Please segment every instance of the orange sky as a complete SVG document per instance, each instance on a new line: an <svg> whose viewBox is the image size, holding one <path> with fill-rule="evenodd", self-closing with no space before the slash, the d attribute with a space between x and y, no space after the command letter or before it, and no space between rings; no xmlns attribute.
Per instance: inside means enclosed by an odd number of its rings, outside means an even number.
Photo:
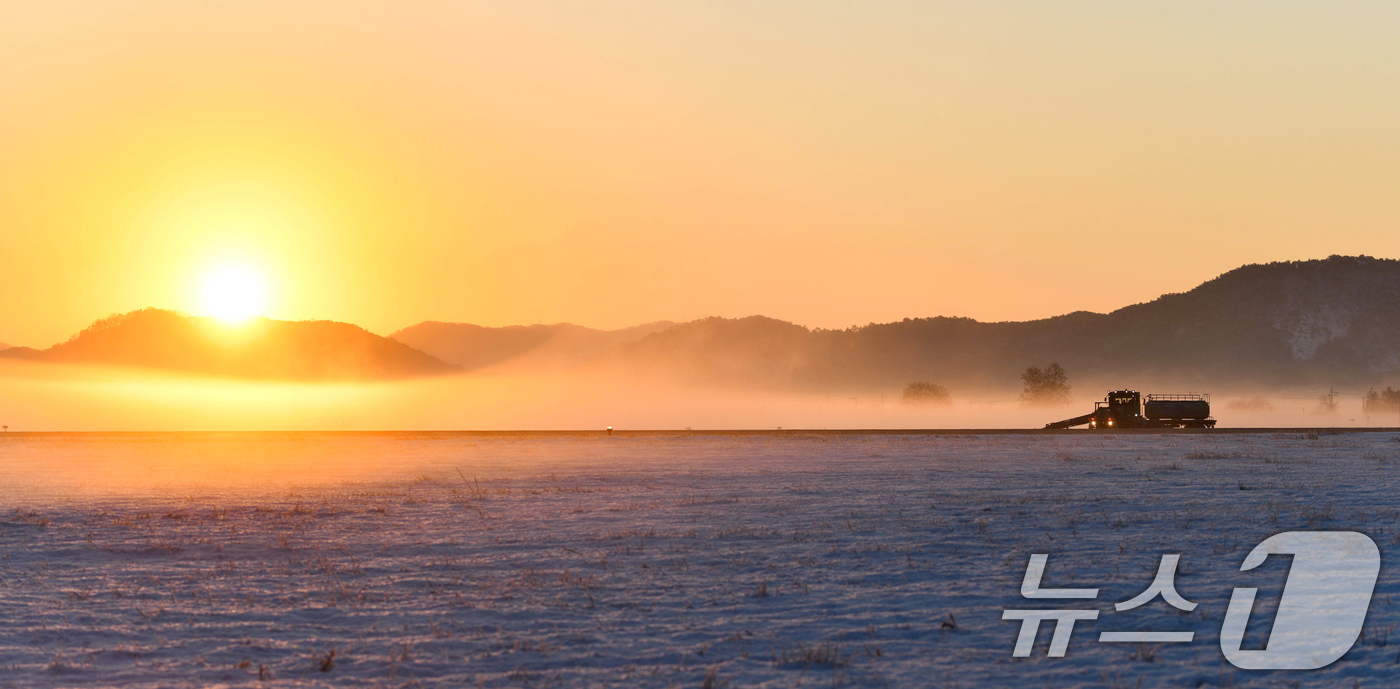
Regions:
<svg viewBox="0 0 1400 689"><path fill-rule="evenodd" d="M426 319L502 324L565 321L612 328L653 320L764 314L826 328L942 313L997 321L1112 308L1187 288L1242 263L1348 254L1400 257L1400 6L1393 3L932 3L728 2L226 2L11 2L0 6L0 341L46 347L102 316L152 305L199 313L202 276L229 264L250 267L266 280L268 317L344 319L383 333Z"/></svg>

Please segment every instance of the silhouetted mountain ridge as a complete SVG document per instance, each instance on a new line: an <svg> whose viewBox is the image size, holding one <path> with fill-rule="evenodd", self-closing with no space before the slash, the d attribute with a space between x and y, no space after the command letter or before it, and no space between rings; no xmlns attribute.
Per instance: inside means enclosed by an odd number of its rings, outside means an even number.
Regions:
<svg viewBox="0 0 1400 689"><path fill-rule="evenodd" d="M610 331L599 330L571 324L529 325L490 327L461 323L426 321L392 333L390 337L447 362L472 370L506 364L515 367L564 367L582 364L607 349L671 327L674 323L663 321Z"/></svg>
<svg viewBox="0 0 1400 689"><path fill-rule="evenodd" d="M260 379L317 380L394 378L455 372L457 368L394 340L375 335L355 325L330 321L282 321L260 318L232 327L208 318L201 318L159 309L146 309L99 320L67 341L44 350L22 347L1 351L0 357L60 363L97 364L171 370L195 374Z"/></svg>
<svg viewBox="0 0 1400 689"><path fill-rule="evenodd" d="M1334 256L1327 259L1243 266L1189 290L1102 314L1081 311L1035 321L990 323L955 317L922 318L836 330L812 329L768 317L712 318L677 324L659 322L611 332L564 324L493 328L461 323L423 322L382 338L350 324L321 321L290 322L261 319L232 329L211 320L151 308L99 321L66 342L42 351L21 347L0 351L0 357L62 362L112 364L254 378L287 379L390 378L488 368L534 371L580 368L709 385L809 390L898 388L911 381L931 381L957 390L1016 388L1025 366L1059 361L1083 387L1168 385L1212 390L1323 384L1374 386L1400 383L1400 260Z"/></svg>
<svg viewBox="0 0 1400 689"><path fill-rule="evenodd" d="M707 383L812 389L890 387L921 379L961 387L1015 388L1026 365L1059 361L1077 381L1129 385L1155 383L1214 388L1225 386L1284 386L1315 383L1374 384L1400 376L1400 260L1333 256L1328 259L1243 266L1190 290L1103 314L1079 312L1034 321L985 323L966 318L933 317L837 330L812 329L760 316L737 319L710 318L682 324L613 349L605 359L613 367Z"/></svg>

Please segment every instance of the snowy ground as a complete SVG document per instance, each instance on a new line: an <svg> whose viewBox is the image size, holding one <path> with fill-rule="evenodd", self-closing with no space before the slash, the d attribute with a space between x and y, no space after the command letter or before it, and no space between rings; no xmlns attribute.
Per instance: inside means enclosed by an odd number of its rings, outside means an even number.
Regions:
<svg viewBox="0 0 1400 689"><path fill-rule="evenodd" d="M6 686L690 686L1177 687L1390 686L1400 674L1399 592L1400 444L1394 434L1278 435L1008 436L860 436L470 439L151 438L135 440L11 438L0 441L0 682ZM1259 586L1261 602L1245 646L1260 648L1288 563L1274 558L1253 573L1237 571L1245 553L1267 536L1286 530L1358 530L1372 536L1384 559L1364 638L1341 660L1318 672L1239 671L1223 661L1217 638L1231 587ZM1031 606L1018 592L1030 553L1050 553L1045 586L1100 587L1098 621L1079 622L1065 658L1047 658L1048 624L1029 659L1010 657L1020 623L1001 619L1002 609ZM1182 553L1177 589L1200 608L1184 615L1159 600L1144 609L1114 614L1113 605L1147 588L1162 553ZM1117 629L1196 631L1191 644L1103 644L1098 632Z"/></svg>

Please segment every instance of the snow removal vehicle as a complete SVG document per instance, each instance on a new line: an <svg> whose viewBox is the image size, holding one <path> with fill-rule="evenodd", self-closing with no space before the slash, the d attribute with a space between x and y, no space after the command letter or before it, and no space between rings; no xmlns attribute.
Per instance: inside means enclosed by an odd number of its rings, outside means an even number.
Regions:
<svg viewBox="0 0 1400 689"><path fill-rule="evenodd" d="M1145 404L1139 392L1130 390L1108 391L1104 401L1095 403L1094 412L1045 425L1044 429L1066 429L1085 425L1092 430L1171 428L1213 428L1217 421L1210 417L1209 395L1187 394L1148 394Z"/></svg>

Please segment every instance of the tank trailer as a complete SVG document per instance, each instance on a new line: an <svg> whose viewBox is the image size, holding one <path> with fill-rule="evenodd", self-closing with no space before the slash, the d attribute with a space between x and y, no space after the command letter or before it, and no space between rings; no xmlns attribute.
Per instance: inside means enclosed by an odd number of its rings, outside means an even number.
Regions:
<svg viewBox="0 0 1400 689"><path fill-rule="evenodd" d="M1048 424L1044 429L1065 429L1086 425L1091 430L1137 429L1152 428L1213 428L1217 421L1210 417L1209 395L1187 394L1148 394L1145 402L1139 392L1128 390L1108 391L1104 401L1095 403L1094 412Z"/></svg>

